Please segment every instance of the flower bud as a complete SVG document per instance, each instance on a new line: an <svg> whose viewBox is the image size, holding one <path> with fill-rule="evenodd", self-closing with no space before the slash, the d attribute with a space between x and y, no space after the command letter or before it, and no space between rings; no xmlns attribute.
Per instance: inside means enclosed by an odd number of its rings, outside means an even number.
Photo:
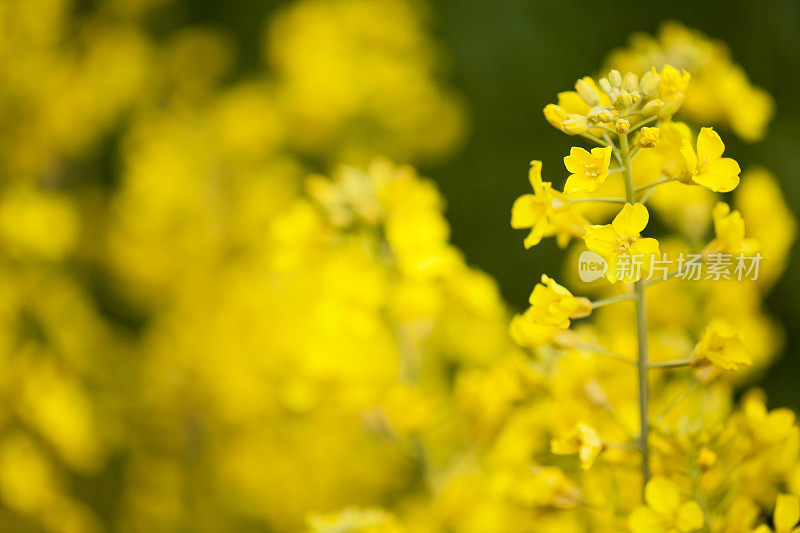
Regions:
<svg viewBox="0 0 800 533"><path fill-rule="evenodd" d="M642 128L637 142L639 147L644 148L652 148L656 146L658 142L660 134L660 129L656 127L646 127Z"/></svg>
<svg viewBox="0 0 800 533"><path fill-rule="evenodd" d="M647 117L657 114L661 110L663 106L663 102L659 99L653 99L645 105L642 109L642 114Z"/></svg>
<svg viewBox="0 0 800 533"><path fill-rule="evenodd" d="M590 106L596 106L599 102L599 97L593 87L584 79L578 79L574 87L582 99L586 104Z"/></svg>
<svg viewBox="0 0 800 533"><path fill-rule="evenodd" d="M602 106L598 105L589 110L588 117L593 123L605 123L613 121L613 114L606 108Z"/></svg>
<svg viewBox="0 0 800 533"><path fill-rule="evenodd" d="M613 88L609 82L607 78L601 78L598 83L599 83L600 88L607 94L611 94Z"/></svg>
<svg viewBox="0 0 800 533"><path fill-rule="evenodd" d="M567 114L565 110L559 106L555 104L548 104L543 110L546 120L552 125L557 128L561 129L561 123L567 118Z"/></svg>
<svg viewBox="0 0 800 533"><path fill-rule="evenodd" d="M572 135L584 133L588 130L588 122L586 117L576 114L570 114L561 124L560 126L563 132Z"/></svg>
<svg viewBox="0 0 800 533"><path fill-rule="evenodd" d="M621 75L618 70L614 69L609 72L608 79L612 87L617 88L622 87L622 79Z"/></svg>
<svg viewBox="0 0 800 533"><path fill-rule="evenodd" d="M624 75L623 81L623 87L627 92L632 93L638 90L638 78L633 72L629 72Z"/></svg>
<svg viewBox="0 0 800 533"><path fill-rule="evenodd" d="M649 71L643 75L640 84L640 90L645 96L649 96L657 92L659 88L661 80L660 76L656 73L652 71Z"/></svg>
<svg viewBox="0 0 800 533"><path fill-rule="evenodd" d="M626 119L618 119L615 124L615 129L618 134L625 134L629 132L630 126L630 122Z"/></svg>
<svg viewBox="0 0 800 533"><path fill-rule="evenodd" d="M616 108L622 109L626 109L632 106L634 102L631 94L624 90L620 92L618 97L614 100L614 104Z"/></svg>

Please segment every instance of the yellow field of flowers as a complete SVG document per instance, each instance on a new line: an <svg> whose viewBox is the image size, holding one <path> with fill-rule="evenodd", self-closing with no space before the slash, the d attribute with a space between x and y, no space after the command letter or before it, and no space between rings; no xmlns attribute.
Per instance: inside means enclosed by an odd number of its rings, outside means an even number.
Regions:
<svg viewBox="0 0 800 533"><path fill-rule="evenodd" d="M657 36L635 35L627 48L613 51L597 77L583 76L543 110L564 141L564 169L531 164L529 192L507 208L526 249L552 236L567 254L564 271L531 280L530 308L516 315L501 298L496 280L472 266L451 242L443 195L412 166L436 162L460 149L467 132L467 104L441 77L445 60L423 3L409 0L297 0L277 10L265 26L260 74L240 79L234 73L238 54L226 33L206 28L181 28L154 36L147 17L170 0L0 0L0 531L69 533L122 532L494 533L553 532L712 533L791 532L800 520L800 431L792 411L767 409L763 392L748 388L782 348L783 329L762 303L785 268L797 226L774 177L764 167L741 168L725 136L758 142L773 115L773 99L750 81L721 44L676 23L665 24ZM590 283L582 283L578 257L588 253L605 269Z"/></svg>

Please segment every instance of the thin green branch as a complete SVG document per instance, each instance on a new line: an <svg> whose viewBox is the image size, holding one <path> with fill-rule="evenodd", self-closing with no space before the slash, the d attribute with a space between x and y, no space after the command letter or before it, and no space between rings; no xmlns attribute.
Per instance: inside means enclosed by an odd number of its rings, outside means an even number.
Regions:
<svg viewBox="0 0 800 533"><path fill-rule="evenodd" d="M587 132L580 134L580 136L592 141L593 142L602 146L609 146L610 144L602 139L591 134Z"/></svg>
<svg viewBox="0 0 800 533"><path fill-rule="evenodd" d="M689 359L682 359L680 360L671 360L667 361L653 362L649 364L649 368L654 369L668 369L688 367L691 365Z"/></svg>
<svg viewBox="0 0 800 533"><path fill-rule="evenodd" d="M646 285L641 280L634 283L634 290L636 310L638 357L636 362L639 386L640 435L642 485L642 497L644 497L644 489L650 477L648 433L649 429L648 408L649 402L648 361L648 346L646 316L646 302L645 297ZM622 165L625 169L624 174L627 201L631 204L635 203L635 192L632 175L630 169L630 158L629 139L627 134L620 134L619 137Z"/></svg>
<svg viewBox="0 0 800 533"><path fill-rule="evenodd" d="M627 293L625 294L616 296L594 301L592 303L592 309L594 309L618 302L626 301L634 299L634 293Z"/></svg>
<svg viewBox="0 0 800 533"><path fill-rule="evenodd" d="M658 119L658 118L657 114L653 116L643 120L636 124L631 126L629 131L632 132L640 128L645 125L650 123Z"/></svg>
<svg viewBox="0 0 800 533"><path fill-rule="evenodd" d="M569 203L613 203L624 204L627 202L625 199L617 198L581 198L577 199L569 199Z"/></svg>
<svg viewBox="0 0 800 533"><path fill-rule="evenodd" d="M634 194L642 191L648 189L667 183L680 180L676 177L669 177L671 178L666 178L658 180L649 184L634 189Z"/></svg>

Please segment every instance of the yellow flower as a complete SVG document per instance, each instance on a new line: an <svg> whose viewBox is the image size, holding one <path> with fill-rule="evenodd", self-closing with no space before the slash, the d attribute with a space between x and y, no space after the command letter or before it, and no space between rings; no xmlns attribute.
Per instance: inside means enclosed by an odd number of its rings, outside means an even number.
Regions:
<svg viewBox="0 0 800 533"><path fill-rule="evenodd" d="M612 147L599 147L591 149L591 153L580 147L572 147L569 155L564 158L565 167L571 174L568 178L565 185L565 193L570 194L595 191L603 183L609 174L609 167L612 151Z"/></svg>
<svg viewBox="0 0 800 533"><path fill-rule="evenodd" d="M748 366L752 364L747 348L739 336L735 328L724 320L716 319L708 325L702 338L691 354L690 360L692 367L701 368L711 365L722 370L736 370L741 366Z"/></svg>
<svg viewBox="0 0 800 533"><path fill-rule="evenodd" d="M568 328L570 324L570 318L581 318L587 316L591 313L591 303L587 298L574 297L569 290L557 283L546 275L542 275L541 284L536 285L529 299L535 318L538 323L558 326L564 329Z"/></svg>
<svg viewBox="0 0 800 533"><path fill-rule="evenodd" d="M684 141L681 150L688 172L687 179L691 179L695 183L708 188L716 192L728 192L736 188L740 180L739 176L741 169L734 159L722 157L725 147L720 137L712 128L703 127L698 135L697 142L697 151L693 149L688 141Z"/></svg>
<svg viewBox="0 0 800 533"><path fill-rule="evenodd" d="M696 531L703 527L705 520L702 509L696 501L681 502L681 497L677 486L670 479L663 477L654 477L648 483L645 489L645 498L646 506L640 506L632 512L629 518L629 527L633 533L688 533Z"/></svg>
<svg viewBox="0 0 800 533"><path fill-rule="evenodd" d="M731 211L729 205L723 202L718 202L715 206L712 213L716 238L707 245L704 251L706 255L721 253L732 254L755 254L759 249L759 243L755 239L745 238L745 227L743 218L738 211Z"/></svg>
<svg viewBox="0 0 800 533"><path fill-rule="evenodd" d="M590 469L598 457L607 447L606 442L599 437L595 429L584 424L578 424L570 433L559 439L552 439L550 445L552 453L560 455L569 455L578 454L581 464L581 468L586 471Z"/></svg>
<svg viewBox="0 0 800 533"><path fill-rule="evenodd" d="M774 530L770 529L767 525L762 525L755 529L752 533L769 533L773 531L776 533L796 533L800 532L800 527L795 527L800 519L800 498L794 495L788 494L778 494L773 517Z"/></svg>
<svg viewBox="0 0 800 533"><path fill-rule="evenodd" d="M542 346L553 343L557 336L562 330L559 326L542 324L536 321L532 307L528 308L524 313L515 315L512 319L509 328L510 335L516 344L526 347L535 347Z"/></svg>
<svg viewBox="0 0 800 533"><path fill-rule="evenodd" d="M531 232L524 241L525 248L529 248L539 243L543 236L547 235L551 228L550 219L554 214L557 206L563 208L569 208L561 193L553 189L550 182L543 182L541 175L542 161L532 161L528 177L535 194L526 194L518 198L514 203L512 210L511 226L515 229L531 228Z"/></svg>
<svg viewBox="0 0 800 533"><path fill-rule="evenodd" d="M635 268L625 269L618 269L620 257L629 257L631 262L636 261L644 268L648 266L652 255L658 254L659 250L658 240L651 238L641 238L640 233L647 225L649 218L648 212L644 205L640 203L633 205L627 203L611 224L589 226L586 230L585 241L588 248L601 256L607 261L608 265L606 276L611 282L615 282L618 278L628 282L637 281L642 273Z"/></svg>
<svg viewBox="0 0 800 533"><path fill-rule="evenodd" d="M516 315L512 320L510 327L510 334L517 344L524 346L542 346L553 342L558 334L563 330L569 328L571 318L580 318L588 316L591 312L591 302L586 298L574 297L569 290L557 283L546 275L541 278L542 283L536 285L529 299L531 306L524 313Z"/></svg>
<svg viewBox="0 0 800 533"><path fill-rule="evenodd" d="M532 161L529 173L529 178L534 194L527 194L520 197L516 200L512 208L511 226L516 229L531 228L531 231L524 241L525 248L529 248L540 243L543 237L556 236L558 245L562 247L568 243L570 238L582 236L586 222L580 213L571 206L564 194L552 188L551 183L542 181L541 170L542 165L540 161Z"/></svg>

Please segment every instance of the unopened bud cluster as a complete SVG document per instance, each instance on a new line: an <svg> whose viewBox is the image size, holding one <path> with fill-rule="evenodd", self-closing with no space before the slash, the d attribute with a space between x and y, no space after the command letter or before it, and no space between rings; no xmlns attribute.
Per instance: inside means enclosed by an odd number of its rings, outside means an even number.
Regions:
<svg viewBox="0 0 800 533"><path fill-rule="evenodd" d="M587 76L576 81L575 91L559 94L559 104L549 104L543 112L550 123L570 135L588 134L602 137L604 132L623 134L637 128L649 119L668 118L680 107L689 78L687 72L680 72L667 65L660 74L654 69L645 73L641 78L631 71L623 75L618 70L611 70L606 76L597 81Z"/></svg>

